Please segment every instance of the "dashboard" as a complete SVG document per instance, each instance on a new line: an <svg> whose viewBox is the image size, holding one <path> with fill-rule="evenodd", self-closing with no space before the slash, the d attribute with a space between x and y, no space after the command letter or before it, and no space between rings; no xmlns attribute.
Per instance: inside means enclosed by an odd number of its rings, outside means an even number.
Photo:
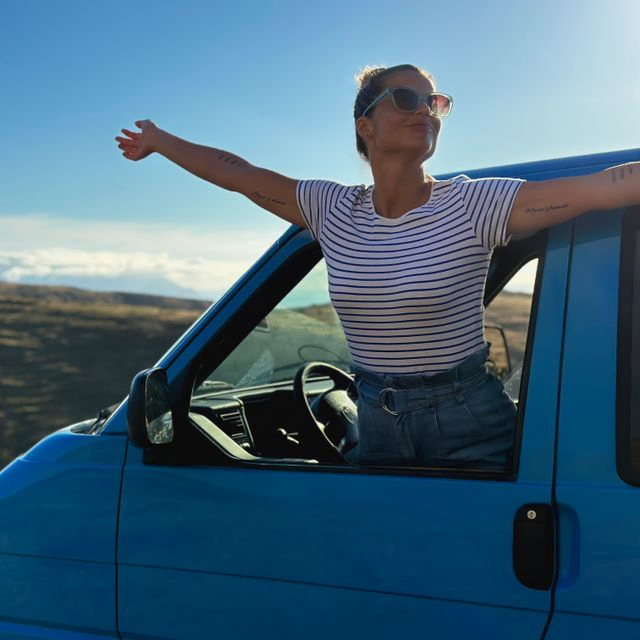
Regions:
<svg viewBox="0 0 640 640"><path fill-rule="evenodd" d="M205 397L191 403L191 411L202 415L206 417L223 431L245 450L255 450L255 442L252 435L245 412L243 402L239 399L227 397Z"/></svg>
<svg viewBox="0 0 640 640"><path fill-rule="evenodd" d="M292 383L288 382L256 387L220 391L191 397L190 412L202 415L219 428L237 444L245 450L256 455L273 456L298 456L304 448L298 427L302 408L295 398ZM305 392L310 403L324 392L333 388L333 383L325 378L309 381L305 386Z"/></svg>

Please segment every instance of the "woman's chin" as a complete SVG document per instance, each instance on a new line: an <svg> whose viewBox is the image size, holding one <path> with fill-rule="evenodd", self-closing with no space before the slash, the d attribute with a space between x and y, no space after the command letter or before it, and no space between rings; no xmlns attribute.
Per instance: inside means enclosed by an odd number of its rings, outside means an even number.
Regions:
<svg viewBox="0 0 640 640"><path fill-rule="evenodd" d="M426 149L423 146L422 153L423 151L422 156L421 163L423 163L434 155L436 150L436 144L435 141L432 145L428 145Z"/></svg>
<svg viewBox="0 0 640 640"><path fill-rule="evenodd" d="M432 135L428 135L425 139L421 140L420 143L415 146L416 151L418 151L423 159L423 161L433 156L436 150L437 142L437 138Z"/></svg>

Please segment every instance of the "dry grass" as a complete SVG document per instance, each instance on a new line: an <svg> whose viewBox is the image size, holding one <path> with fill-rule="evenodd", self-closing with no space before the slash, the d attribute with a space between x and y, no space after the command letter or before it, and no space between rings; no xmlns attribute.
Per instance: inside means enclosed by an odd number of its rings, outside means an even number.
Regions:
<svg viewBox="0 0 640 640"><path fill-rule="evenodd" d="M128 392L131 379L139 370L150 367L201 313L209 303L168 298L89 292L70 288L13 286L0 283L0 468L51 431L71 423L95 416L99 409L120 401ZM487 312L487 322L505 327L513 360L522 360L529 314L530 297L517 294L502 294ZM339 320L330 304L298 310L328 324L337 325Z"/></svg>
<svg viewBox="0 0 640 640"><path fill-rule="evenodd" d="M100 408L119 402L127 394L132 377L138 371L153 365L158 358L198 316L207 304L199 302L200 310L175 308L180 301L167 308L124 303L108 294L83 292L81 297L61 296L58 288L33 287L43 292L40 297L24 287L19 292L7 285L0 285L0 316L2 320L0 331L0 467L48 433L65 425L94 416Z"/></svg>

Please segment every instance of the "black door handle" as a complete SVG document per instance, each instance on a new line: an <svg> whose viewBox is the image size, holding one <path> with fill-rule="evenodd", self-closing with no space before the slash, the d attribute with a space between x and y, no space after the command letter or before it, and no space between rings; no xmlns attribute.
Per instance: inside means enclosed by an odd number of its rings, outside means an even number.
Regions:
<svg viewBox="0 0 640 640"><path fill-rule="evenodd" d="M529 504L522 507L515 513L513 533L513 563L516 576L521 583L530 588L540 590L549 590L552 583L555 566L555 532L553 512L549 504Z"/></svg>

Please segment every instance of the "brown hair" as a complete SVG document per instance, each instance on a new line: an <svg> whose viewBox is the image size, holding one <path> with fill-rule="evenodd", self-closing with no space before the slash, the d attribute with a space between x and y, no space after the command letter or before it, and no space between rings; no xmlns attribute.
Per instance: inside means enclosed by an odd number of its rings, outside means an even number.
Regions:
<svg viewBox="0 0 640 640"><path fill-rule="evenodd" d="M380 93L385 89L384 84L384 80L388 75L397 71L414 71L422 75L435 85L435 81L432 75L423 69L410 64L403 64L390 67L366 67L355 77L360 86L354 105L354 121L361 117L364 112ZM367 148L365 142L356 130L356 144L357 150L362 159L369 161Z"/></svg>

